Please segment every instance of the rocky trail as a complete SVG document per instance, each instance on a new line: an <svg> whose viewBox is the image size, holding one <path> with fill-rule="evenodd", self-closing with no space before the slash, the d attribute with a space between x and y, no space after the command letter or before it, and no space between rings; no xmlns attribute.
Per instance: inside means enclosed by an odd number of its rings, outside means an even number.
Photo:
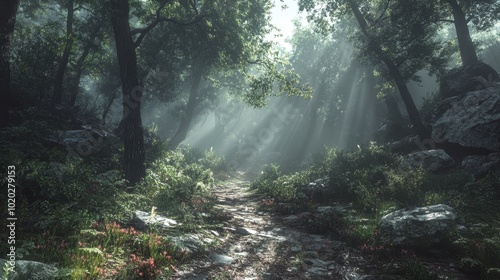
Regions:
<svg viewBox="0 0 500 280"><path fill-rule="evenodd" d="M202 254L193 260L179 268L173 279L243 279L247 280L254 279L374 279L373 276L365 275L359 267L369 268L366 260L355 254L343 242L329 239L324 235L309 234L287 226L283 217L278 217L259 210L259 204L263 202L264 197L250 193L248 187L250 183L240 179L235 179L213 190L217 198L217 205L228 217L223 234L213 233L219 244L216 248Z"/></svg>

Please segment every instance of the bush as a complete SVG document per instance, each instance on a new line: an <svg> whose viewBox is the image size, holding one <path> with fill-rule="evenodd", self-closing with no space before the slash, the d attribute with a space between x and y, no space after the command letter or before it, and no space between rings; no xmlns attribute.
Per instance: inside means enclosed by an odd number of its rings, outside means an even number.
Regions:
<svg viewBox="0 0 500 280"><path fill-rule="evenodd" d="M165 153L165 158L153 163L151 168L147 170L147 175L141 187L147 194L146 196L151 197L158 208L158 210L178 214L182 204L192 206L192 202L195 197L207 195L214 183L213 172L201 164L188 159L180 150L176 150Z"/></svg>

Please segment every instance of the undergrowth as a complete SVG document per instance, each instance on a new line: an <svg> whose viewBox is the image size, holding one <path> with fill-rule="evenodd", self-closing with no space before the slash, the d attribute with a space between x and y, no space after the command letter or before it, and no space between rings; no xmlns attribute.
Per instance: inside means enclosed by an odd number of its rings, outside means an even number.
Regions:
<svg viewBox="0 0 500 280"><path fill-rule="evenodd" d="M460 222L467 225L468 232L450 234L447 245L450 252L454 252L452 256L459 265L461 270L472 276L482 279L499 279L500 265L500 188L500 178L498 174L492 174L480 180L475 180L472 175L461 171L453 171L443 174L432 174L420 169L415 169L408 166L401 157L393 154L384 147L372 144L350 151L340 151L333 149L327 149L320 155L315 156L308 169L290 174L284 174L277 165L268 166L251 186L255 191L266 194L269 198L264 206L273 210L282 212L283 204L289 209L296 209L298 213L304 209L312 209L319 205L349 205L344 213L333 212L329 214L316 215L315 219L306 219L301 226L309 231L332 235L345 240L352 246L360 248L376 256L387 261L393 260L397 254L380 242L377 231L378 223L383 216L393 211L409 207L419 207L443 203L456 209ZM437 279L431 268L423 263L420 256L404 257L402 265L406 279Z"/></svg>
<svg viewBox="0 0 500 280"><path fill-rule="evenodd" d="M1 167L16 165L16 239L22 241L16 248L16 258L56 264L59 269L57 279L167 279L175 270L177 266L191 256L183 251L161 231L154 228L135 229L130 224L136 210L149 212L153 206L157 208L157 213L176 220L180 224L167 235L198 231L205 227L210 229L217 215L210 192L216 181L214 174L228 171L226 160L216 155L213 150L201 151L190 149L167 151L165 143L154 135L154 129L148 132L151 141L145 146L148 157L146 178L138 185L132 186L124 179L120 169L120 161L123 148L120 139L111 136L92 146L90 154L81 155L69 152L68 148L50 140L51 134L67 128L49 124L42 120L31 120L1 130ZM8 250L6 241L0 247L3 252ZM3 241L8 239L2 230L0 236ZM1 178L0 184L7 185L6 178Z"/></svg>

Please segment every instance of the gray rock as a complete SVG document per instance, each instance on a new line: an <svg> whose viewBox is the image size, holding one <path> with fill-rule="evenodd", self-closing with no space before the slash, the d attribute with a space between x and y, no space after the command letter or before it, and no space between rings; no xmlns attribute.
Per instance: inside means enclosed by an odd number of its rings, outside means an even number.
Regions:
<svg viewBox="0 0 500 280"><path fill-rule="evenodd" d="M290 250L295 253L300 252L301 252L301 247L299 246L292 246Z"/></svg>
<svg viewBox="0 0 500 280"><path fill-rule="evenodd" d="M422 248L428 247L442 241L443 234L451 229L455 226L454 222L456 218L453 208L443 204L417 208L410 210L399 210L386 215L381 220L378 228L380 239L385 243L407 246L418 246Z"/></svg>
<svg viewBox="0 0 500 280"><path fill-rule="evenodd" d="M458 144L465 147L477 148L481 148L493 151L500 151L500 85L482 90L470 92L462 96L454 97L444 100L440 107L445 109L438 109L440 112L436 118L432 125L432 139L437 142L447 142Z"/></svg>
<svg viewBox="0 0 500 280"><path fill-rule="evenodd" d="M191 235L175 236L170 237L170 238L180 249L185 251L189 253L196 253L204 251L204 247L208 244L206 239L202 239L198 236L195 234L189 234Z"/></svg>
<svg viewBox="0 0 500 280"><path fill-rule="evenodd" d="M284 223L288 225L292 225L292 226L297 224L298 222L299 224L299 217L296 215L291 215L289 216L288 216L284 218L283 219Z"/></svg>
<svg viewBox="0 0 500 280"><path fill-rule="evenodd" d="M53 279L56 277L58 270L57 268L51 265L46 264L34 261L18 260L15 263L15 267L14 272L9 272L7 280L23 280L27 279L34 280L48 280ZM3 270L7 261L8 260L0 259L0 266Z"/></svg>
<svg viewBox="0 0 500 280"><path fill-rule="evenodd" d="M312 267L308 269L307 268L307 273L308 272L315 275L322 276L328 275L328 270L324 268L320 267Z"/></svg>
<svg viewBox="0 0 500 280"><path fill-rule="evenodd" d="M258 233L258 232L252 229L247 228L243 227L239 228L237 228L235 232L242 235L254 235Z"/></svg>
<svg viewBox="0 0 500 280"><path fill-rule="evenodd" d="M134 219L130 222L133 224L138 228L146 228L152 225L158 226L162 228L169 228L174 226L178 224L176 221L157 214L152 216L147 212L146 212L138 210L134 212Z"/></svg>
<svg viewBox="0 0 500 280"><path fill-rule="evenodd" d="M484 63L478 63L473 65L463 66L459 68L451 70L448 74L443 77L440 82L440 95L445 98L462 95L468 92L478 90L484 88L486 83L490 83L499 79L498 73L490 66Z"/></svg>
<svg viewBox="0 0 500 280"><path fill-rule="evenodd" d="M301 191L310 197L319 197L323 195L329 183L330 179L330 178L326 177L322 178L303 186L302 187Z"/></svg>
<svg viewBox="0 0 500 280"><path fill-rule="evenodd" d="M269 272L267 272L262 274L262 279L265 280L276 280L281 279L281 278L274 274Z"/></svg>
<svg viewBox="0 0 500 280"><path fill-rule="evenodd" d="M82 155L87 155L93 152L94 147L101 142L107 137L113 136L111 134L101 129L97 128L93 128L90 126L82 126L83 129L79 130L55 131L49 137L45 138L45 140L65 146L69 147L79 154Z"/></svg>
<svg viewBox="0 0 500 280"><path fill-rule="evenodd" d="M316 208L316 213L341 213L345 212L345 206L338 205L336 206L320 206Z"/></svg>
<svg viewBox="0 0 500 280"><path fill-rule="evenodd" d="M415 168L423 167L426 171L433 172L439 171L445 169L454 165L455 161L443 150L432 150L415 152L410 154L405 157L405 159L409 164L411 166Z"/></svg>
<svg viewBox="0 0 500 280"><path fill-rule="evenodd" d="M476 177L481 177L485 175L490 171L495 172L500 172L500 153L492 153L486 156L481 156L477 155L465 157L462 162L462 166L465 170L470 172Z"/></svg>
<svg viewBox="0 0 500 280"><path fill-rule="evenodd" d="M222 265L226 265L234 263L236 260L236 259L226 255L223 255L214 253L210 255L210 258L214 263Z"/></svg>
<svg viewBox="0 0 500 280"><path fill-rule="evenodd" d="M331 262L329 262L318 259L306 258L308 259L304 259L304 262L309 265L311 265L316 267L329 268L327 267L333 263Z"/></svg>

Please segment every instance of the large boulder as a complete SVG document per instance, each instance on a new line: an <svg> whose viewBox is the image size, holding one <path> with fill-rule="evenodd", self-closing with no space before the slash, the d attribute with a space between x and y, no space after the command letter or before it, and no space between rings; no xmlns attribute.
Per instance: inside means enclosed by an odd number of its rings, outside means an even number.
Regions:
<svg viewBox="0 0 500 280"><path fill-rule="evenodd" d="M468 92L483 89L493 82L499 80L499 74L490 66L484 63L477 63L477 64L465 66L452 70L440 80L440 93L441 97L445 98L462 95Z"/></svg>
<svg viewBox="0 0 500 280"><path fill-rule="evenodd" d="M81 127L83 129L74 130L60 131L56 131L52 132L50 136L45 138L47 141L58 144L64 146L69 150L82 156L91 154L99 144L101 144L104 140L112 135L104 130L102 129L93 127L89 125L85 125Z"/></svg>
<svg viewBox="0 0 500 280"><path fill-rule="evenodd" d="M492 151L500 151L500 85L496 85L482 90L470 92L464 95L450 98L443 101L440 111L432 125L432 138L441 142L447 142L457 144L463 147L476 148L480 148Z"/></svg>
<svg viewBox="0 0 500 280"><path fill-rule="evenodd" d="M456 217L454 209L443 204L429 206L416 208L409 210L398 210L384 216L379 223L378 231L381 241L385 243L410 247L428 248L442 241L444 234L454 227Z"/></svg>
<svg viewBox="0 0 500 280"><path fill-rule="evenodd" d="M56 278L58 273L58 269L54 266L34 261L20 260L16 260L14 272L9 272L7 277L4 279L9 280L23 280L27 279L34 280L50 280ZM7 261L3 259L0 259L0 267L5 268Z"/></svg>
<svg viewBox="0 0 500 280"><path fill-rule="evenodd" d="M415 168L421 167L430 172L436 172L444 170L454 165L455 161L443 150L437 149L439 150L432 150L415 152L408 155L405 158L409 165Z"/></svg>
<svg viewBox="0 0 500 280"><path fill-rule="evenodd" d="M466 170L470 172L477 178L483 177L489 173L487 172L495 172L500 173L500 153L492 153L488 155L474 155L465 157L462 162L462 167Z"/></svg>

